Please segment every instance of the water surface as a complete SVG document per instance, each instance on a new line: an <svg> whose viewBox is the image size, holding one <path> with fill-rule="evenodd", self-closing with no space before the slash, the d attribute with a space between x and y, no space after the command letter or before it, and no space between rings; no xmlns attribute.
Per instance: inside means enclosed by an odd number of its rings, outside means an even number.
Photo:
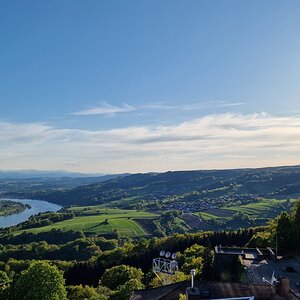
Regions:
<svg viewBox="0 0 300 300"><path fill-rule="evenodd" d="M7 200L11 200L17 202L19 202L24 204L28 204L32 207L30 209L26 208L23 212L11 215L5 216L1 216L0 219L0 227L7 227L19 224L20 223L25 221L31 216L39 213L48 211L55 212L62 208L62 206L44 201L39 200L23 199L4 199Z"/></svg>

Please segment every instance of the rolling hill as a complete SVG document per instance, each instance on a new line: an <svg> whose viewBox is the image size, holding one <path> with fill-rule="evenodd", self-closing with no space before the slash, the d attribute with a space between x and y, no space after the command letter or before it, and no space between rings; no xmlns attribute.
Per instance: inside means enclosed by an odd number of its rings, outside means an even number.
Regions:
<svg viewBox="0 0 300 300"><path fill-rule="evenodd" d="M291 167L276 167L270 168L248 169L216 170L190 171L178 171L162 173L157 173L135 174L124 176L119 176L109 180L78 186L75 188L53 191L45 190L25 191L20 190L14 193L10 193L10 196L21 197L25 197L45 200L65 206L74 205L80 205L113 204L136 203L142 200L152 202L170 200L179 198L183 201L197 200L202 199L210 199L227 196L238 195L252 195L256 196L277 198L294 197L300 196L300 166L295 166Z"/></svg>

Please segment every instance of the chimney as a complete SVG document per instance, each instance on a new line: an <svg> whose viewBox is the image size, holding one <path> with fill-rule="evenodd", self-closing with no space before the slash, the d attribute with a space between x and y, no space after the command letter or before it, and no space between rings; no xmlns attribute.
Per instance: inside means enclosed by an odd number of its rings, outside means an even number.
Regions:
<svg viewBox="0 0 300 300"><path fill-rule="evenodd" d="M289 291L289 279L286 277L280 277L279 280L277 287L277 292L279 295L280 296L285 298L288 297Z"/></svg>

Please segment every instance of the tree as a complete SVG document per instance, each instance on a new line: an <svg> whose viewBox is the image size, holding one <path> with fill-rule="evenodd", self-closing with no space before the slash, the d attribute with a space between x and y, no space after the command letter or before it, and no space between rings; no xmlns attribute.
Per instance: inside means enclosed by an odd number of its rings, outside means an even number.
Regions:
<svg viewBox="0 0 300 300"><path fill-rule="evenodd" d="M244 272L244 267L243 265L240 257L236 256L233 260L231 268L232 272L231 276L232 276L233 281L238 281L239 283L242 279Z"/></svg>
<svg viewBox="0 0 300 300"><path fill-rule="evenodd" d="M299 251L300 249L300 200L298 200L297 203L296 203L292 214L294 225L295 238L296 244L296 251Z"/></svg>
<svg viewBox="0 0 300 300"><path fill-rule="evenodd" d="M96 289L87 285L84 286L80 285L78 286L69 286L67 287L68 293L68 299L71 300L81 300L85 299L94 300L106 300L108 299L106 296L98 294Z"/></svg>
<svg viewBox="0 0 300 300"><path fill-rule="evenodd" d="M4 271L0 271L0 290L1 290L9 285L10 281L9 277L8 276Z"/></svg>
<svg viewBox="0 0 300 300"><path fill-rule="evenodd" d="M186 295L180 293L179 298L179 300L186 300Z"/></svg>
<svg viewBox="0 0 300 300"><path fill-rule="evenodd" d="M165 280L169 283L167 284L171 284L188 280L190 279L190 275L186 275L185 273L178 271L173 275L171 276L165 274L161 274L159 275L161 279ZM163 285L160 279L156 276L154 277L153 277L149 284L150 287L154 288L159 287Z"/></svg>
<svg viewBox="0 0 300 300"><path fill-rule="evenodd" d="M112 290L117 290L118 288L126 283L132 279L135 279L141 282L144 274L143 273L141 269L137 269L137 268L125 265L119 265L106 270L101 278L100 284L105 286Z"/></svg>
<svg viewBox="0 0 300 300"><path fill-rule="evenodd" d="M205 247L196 244L186 249L183 254L179 256L179 258L182 262L183 264L181 270L186 274L190 274L190 270L192 269L196 269L196 278L200 278L203 266L203 258L205 251Z"/></svg>
<svg viewBox="0 0 300 300"><path fill-rule="evenodd" d="M300 200L298 200L295 205L291 213L284 212L276 218L270 221L267 227L263 228L263 231L259 231L254 234L247 246L256 247L266 247L271 245L275 248L277 243L279 250L284 253L289 253L296 252L300 250Z"/></svg>
<svg viewBox="0 0 300 300"><path fill-rule="evenodd" d="M125 300L129 299L132 294L135 290L140 290L144 288L144 286L141 282L140 280L135 279L131 279L128 281L123 285L119 286L118 290L117 291L111 298L113 300Z"/></svg>
<svg viewBox="0 0 300 300"><path fill-rule="evenodd" d="M212 280L214 275L214 257L215 259L214 252L209 247L205 247L203 255L203 262L202 275L201 273L202 278L206 279L207 280Z"/></svg>
<svg viewBox="0 0 300 300"><path fill-rule="evenodd" d="M11 280L10 279L6 273L2 271L0 271L0 299L4 299L6 298L8 293L9 293L9 289Z"/></svg>
<svg viewBox="0 0 300 300"><path fill-rule="evenodd" d="M67 299L64 279L62 274L57 268L44 261L39 261L31 264L29 268L21 273L21 274L15 285L15 293L16 299L21 300L41 300L39 299L48 300L63 300Z"/></svg>
<svg viewBox="0 0 300 300"><path fill-rule="evenodd" d="M275 247L275 245L273 242L274 238L273 234L270 229L269 231L261 231L256 233L251 239L248 244L249 247L262 247L264 248L272 246Z"/></svg>
<svg viewBox="0 0 300 300"><path fill-rule="evenodd" d="M292 223L292 221L290 215L285 212L284 212L278 217L276 233L277 234L278 246L279 250L283 251L284 252L292 252L292 251L295 247L295 240L294 229Z"/></svg>

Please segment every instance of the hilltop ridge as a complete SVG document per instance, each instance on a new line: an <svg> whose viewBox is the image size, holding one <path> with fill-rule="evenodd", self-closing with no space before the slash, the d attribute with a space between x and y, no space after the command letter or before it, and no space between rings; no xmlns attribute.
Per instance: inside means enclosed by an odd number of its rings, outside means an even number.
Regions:
<svg viewBox="0 0 300 300"><path fill-rule="evenodd" d="M74 188L62 188L55 190L42 190L28 191L25 193L21 190L14 193L13 196L45 200L65 206L72 205L87 205L106 204L111 203L121 205L125 203L129 205L138 201L146 201L151 202L168 200L169 201L187 201L213 199L230 196L243 195L275 198L294 197L300 196L300 166L285 166L281 167L274 167L250 169L207 170L191 171L171 171L163 173L144 173L116 175L112 178L106 178L109 180L95 181L89 184L80 185Z"/></svg>

